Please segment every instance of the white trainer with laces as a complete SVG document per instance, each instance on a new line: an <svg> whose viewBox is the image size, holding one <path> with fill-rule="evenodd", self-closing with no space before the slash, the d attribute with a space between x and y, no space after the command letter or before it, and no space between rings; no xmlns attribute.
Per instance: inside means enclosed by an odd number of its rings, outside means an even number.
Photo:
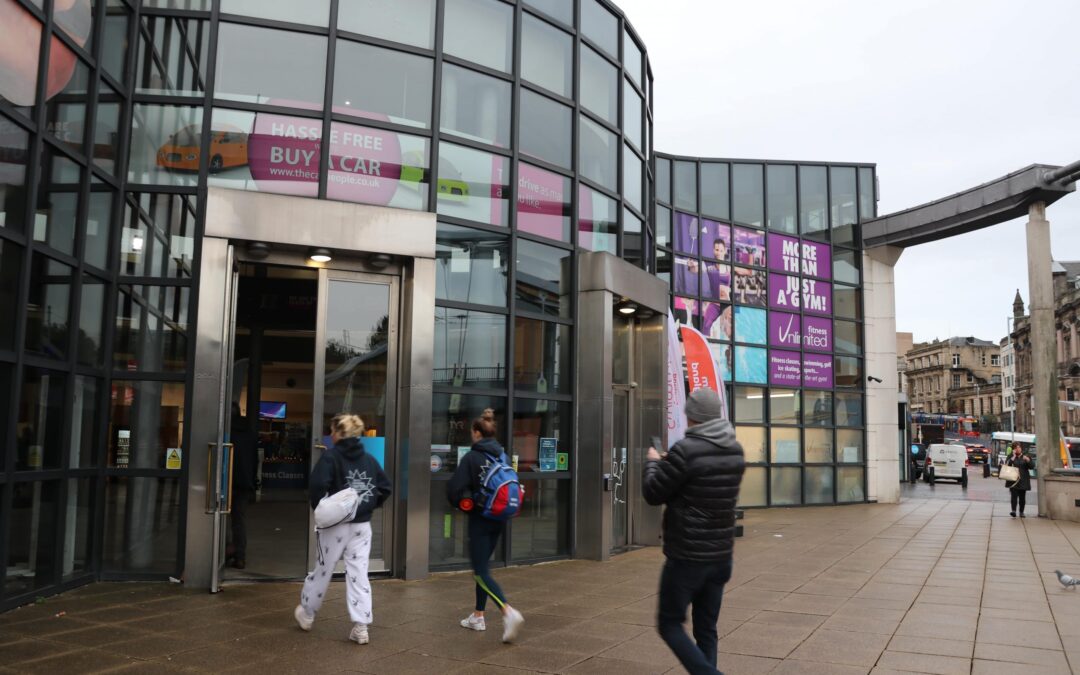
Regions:
<svg viewBox="0 0 1080 675"><path fill-rule="evenodd" d="M349 637L350 640L362 645L368 644L370 641L367 624L355 623Z"/></svg>
<svg viewBox="0 0 1080 675"><path fill-rule="evenodd" d="M478 631L486 631L486 626L484 617L471 614L466 618L460 621L460 625L466 629Z"/></svg>
<svg viewBox="0 0 1080 675"><path fill-rule="evenodd" d="M294 617L300 628L305 631L310 631L313 625L314 617L308 614L302 605L297 605L294 611Z"/></svg>
<svg viewBox="0 0 1080 675"><path fill-rule="evenodd" d="M524 623L524 617L520 612L510 607L504 615L504 629L502 641L508 643L513 641L517 638L522 626Z"/></svg>

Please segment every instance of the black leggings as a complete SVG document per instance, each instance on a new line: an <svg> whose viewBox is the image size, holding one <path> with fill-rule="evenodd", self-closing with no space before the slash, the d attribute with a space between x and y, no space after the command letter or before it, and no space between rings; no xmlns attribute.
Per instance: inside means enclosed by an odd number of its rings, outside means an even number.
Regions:
<svg viewBox="0 0 1080 675"><path fill-rule="evenodd" d="M1016 489L1010 488L1010 493L1011 511L1015 513L1019 503L1019 513L1023 515L1026 504L1026 490Z"/></svg>
<svg viewBox="0 0 1080 675"><path fill-rule="evenodd" d="M468 520L468 544L470 560L476 583L476 611L484 611L489 595L502 610L507 604L505 595L490 573L490 559L504 530L504 523L491 520L479 515L469 515Z"/></svg>

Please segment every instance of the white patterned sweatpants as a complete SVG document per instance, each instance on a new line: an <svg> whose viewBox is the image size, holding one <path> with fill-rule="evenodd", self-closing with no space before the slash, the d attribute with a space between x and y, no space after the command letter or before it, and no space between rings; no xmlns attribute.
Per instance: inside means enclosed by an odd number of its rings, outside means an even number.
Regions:
<svg viewBox="0 0 1080 675"><path fill-rule="evenodd" d="M344 523L318 532L318 543L321 555L314 571L307 575L301 592L301 605L310 616L315 616L321 607L332 577L337 560L345 559L347 600L350 617L354 623L372 624L372 591L368 577L369 556L372 540L372 529L370 523Z"/></svg>

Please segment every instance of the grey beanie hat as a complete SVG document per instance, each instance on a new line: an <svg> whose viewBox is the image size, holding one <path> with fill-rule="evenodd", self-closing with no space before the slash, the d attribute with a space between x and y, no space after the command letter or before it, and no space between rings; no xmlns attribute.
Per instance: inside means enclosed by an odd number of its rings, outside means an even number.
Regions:
<svg viewBox="0 0 1080 675"><path fill-rule="evenodd" d="M689 396L685 408L685 412L688 419L698 422L706 422L723 416L722 406L718 394L710 388L703 387L694 390Z"/></svg>

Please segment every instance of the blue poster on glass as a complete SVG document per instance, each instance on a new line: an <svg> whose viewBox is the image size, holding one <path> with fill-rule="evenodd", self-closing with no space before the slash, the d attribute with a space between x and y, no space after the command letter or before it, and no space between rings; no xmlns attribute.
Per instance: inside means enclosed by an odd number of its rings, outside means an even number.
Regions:
<svg viewBox="0 0 1080 675"><path fill-rule="evenodd" d="M539 463L540 471L556 471L557 467L557 438L539 438Z"/></svg>
<svg viewBox="0 0 1080 675"><path fill-rule="evenodd" d="M365 452L373 456L382 468L385 470L385 437L367 437L360 437L361 444L363 445Z"/></svg>

